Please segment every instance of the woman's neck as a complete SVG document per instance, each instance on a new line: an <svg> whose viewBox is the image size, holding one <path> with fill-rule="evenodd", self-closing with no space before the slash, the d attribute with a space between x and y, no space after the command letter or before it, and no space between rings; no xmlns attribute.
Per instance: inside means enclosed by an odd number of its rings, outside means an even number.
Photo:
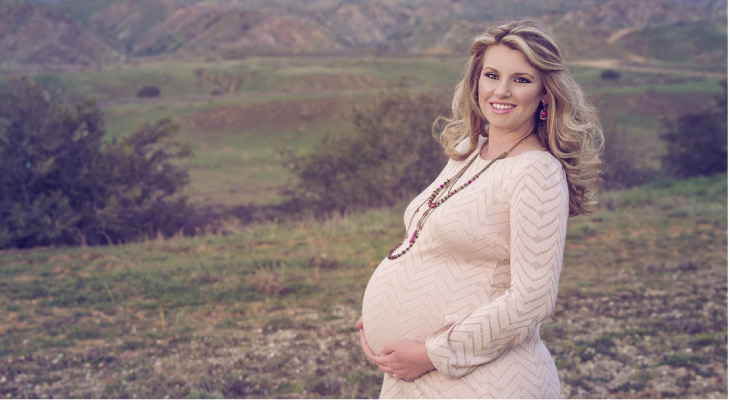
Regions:
<svg viewBox="0 0 730 400"><path fill-rule="evenodd" d="M488 137L488 141L482 149L481 153L481 157L486 160L491 160L497 158L504 152L508 150L521 140L532 133L533 129L527 130L503 131L490 129ZM514 153L519 149L515 149L512 153Z"/></svg>

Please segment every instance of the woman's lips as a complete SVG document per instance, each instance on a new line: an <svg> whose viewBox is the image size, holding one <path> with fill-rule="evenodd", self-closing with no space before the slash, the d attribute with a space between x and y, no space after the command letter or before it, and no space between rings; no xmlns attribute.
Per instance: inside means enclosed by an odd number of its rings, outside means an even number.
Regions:
<svg viewBox="0 0 730 400"><path fill-rule="evenodd" d="M506 103L498 103L490 102L490 107L492 111L498 114L504 114L509 112L516 107L515 105Z"/></svg>

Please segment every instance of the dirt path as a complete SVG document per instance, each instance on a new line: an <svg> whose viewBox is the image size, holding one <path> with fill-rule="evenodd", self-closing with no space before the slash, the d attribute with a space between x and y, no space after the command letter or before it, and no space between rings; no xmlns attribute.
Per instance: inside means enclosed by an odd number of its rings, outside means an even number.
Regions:
<svg viewBox="0 0 730 400"><path fill-rule="evenodd" d="M607 43L611 44L615 42L622 37L626 35L639 30L639 28L637 27L631 27L627 28L621 29L615 32L607 39Z"/></svg>

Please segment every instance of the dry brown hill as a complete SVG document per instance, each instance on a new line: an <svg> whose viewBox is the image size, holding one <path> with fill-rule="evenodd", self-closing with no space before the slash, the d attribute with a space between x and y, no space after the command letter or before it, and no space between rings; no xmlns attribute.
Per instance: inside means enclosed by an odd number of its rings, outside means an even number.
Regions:
<svg viewBox="0 0 730 400"><path fill-rule="evenodd" d="M169 54L192 56L234 57L251 54L344 53L376 52L383 53L462 54L470 39L487 25L517 17L532 17L547 25L574 50L573 58L604 56L616 57L641 51L616 39L649 27L671 30L675 24L696 24L713 29L692 31L689 39L701 44L696 53L705 52L703 45L705 36L727 35L727 0L549 0L537 2L530 0L423 0L416 2L401 0L317 0L299 1L267 0L124 0L66 0L35 6L29 1L7 0L0 14L0 57L19 63L82 63L114 61L121 55L133 57Z"/></svg>
<svg viewBox="0 0 730 400"><path fill-rule="evenodd" d="M88 65L98 63L107 63L120 59L121 54L90 33L87 27L65 12L53 9L39 7L35 5L18 1L5 1L0 3L0 61L21 64L71 64Z"/></svg>
<svg viewBox="0 0 730 400"><path fill-rule="evenodd" d="M594 28L606 30L618 30L628 28L636 28L657 25L668 25L681 22L697 22L727 15L727 3L721 1L703 0L648 1L624 0L598 2L592 7L569 12L557 23L565 25L571 25L582 28Z"/></svg>
<svg viewBox="0 0 730 400"><path fill-rule="evenodd" d="M183 51L203 52L230 49L244 49L258 52L277 51L291 52L336 50L340 47L324 30L313 21L291 15L276 15L223 4L209 4L205 3L178 8L164 21L154 27L136 43L132 50L132 55L145 55Z"/></svg>

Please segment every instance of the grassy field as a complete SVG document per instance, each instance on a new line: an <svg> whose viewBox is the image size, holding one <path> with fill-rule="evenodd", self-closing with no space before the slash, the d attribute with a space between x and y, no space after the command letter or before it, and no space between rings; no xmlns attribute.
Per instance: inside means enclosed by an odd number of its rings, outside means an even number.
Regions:
<svg viewBox="0 0 730 400"><path fill-rule="evenodd" d="M82 248L48 248L0 251L0 397L376 397L381 375L360 353L355 326L366 281L384 254L401 235L401 205L389 210L378 210L326 220L242 226L232 220L217 234L159 239L121 246ZM543 325L542 335L558 364L564 397L727 397L727 174L721 175L678 182L660 182L626 191L602 193L600 209L592 216L571 219L556 313Z"/></svg>
<svg viewBox="0 0 730 400"><path fill-rule="evenodd" d="M109 139L127 135L144 123L170 115L180 126L179 139L191 143L195 155L188 163L192 183L186 192L197 205L229 206L270 204L283 200L278 189L292 178L279 159L279 148L286 144L301 155L315 148L326 133L338 134L353 129L345 115L349 110L372 102L384 93L450 93L458 80L466 59L456 57L250 57L239 60L192 61L161 59L141 59L125 64L81 71L38 74L34 79L53 88L54 95L68 97L88 96L97 99L103 110ZM603 69L574 65L571 70L597 106L609 140L617 129L627 130L636 140L635 150L641 155L641 163L656 167L663 148L656 135L664 117L705 109L721 89L716 78L697 77L680 68L646 72L618 69L621 77L615 80L601 80ZM161 98L139 99L134 95L141 86L155 86L161 89ZM449 105L444 103L444 113L448 113Z"/></svg>
<svg viewBox="0 0 730 400"><path fill-rule="evenodd" d="M302 154L315 147L326 133L336 134L350 129L350 123L341 116L357 106L366 104L387 91L403 93L439 92L451 90L458 78L463 60L434 57L396 57L384 58L365 56L360 58L332 57L252 57L235 61L191 62L151 61L78 73L37 75L35 80L55 88L58 96L90 96L98 100L103 109L109 138L117 138L128 134L143 123L170 115L181 127L179 138L192 144L195 154L189 165L192 181L188 193L195 204L218 205L267 204L281 200L278 188L290 177L278 158L278 148L285 144ZM139 99L134 95L140 86L158 86L163 95L156 99Z"/></svg>
<svg viewBox="0 0 730 400"><path fill-rule="evenodd" d="M220 221L215 233L200 232L194 237L157 238L122 246L0 251L0 397L376 397L381 376L359 351L354 323L358 317L362 293L370 275L387 250L400 239L402 204L392 208L320 221L311 220L244 226L234 219ZM727 174L678 182L660 182L626 191L602 193L601 207L593 216L571 219L558 307L553 317L543 325L543 337L559 365L563 397L727 397ZM301 57L253 57L232 61L143 60L119 66L34 76L57 96L91 96L101 104L110 140L130 134L138 125L170 115L180 126L179 139L190 143L196 155L187 162L192 178L188 193L194 205L219 206L264 205L281 201L280 188L292 178L281 164L278 149L285 144L301 155L315 148L327 133L338 134L352 129L346 113L387 93L439 93L452 91L466 60L446 57ZM598 108L609 141L620 128L628 132L642 164L655 167L664 148L656 136L664 117L703 110L721 90L715 78L699 77L677 67L655 72L618 69L621 79L601 80L603 69L576 65L570 68ZM134 93L144 85L161 87L162 97L138 100Z"/></svg>

